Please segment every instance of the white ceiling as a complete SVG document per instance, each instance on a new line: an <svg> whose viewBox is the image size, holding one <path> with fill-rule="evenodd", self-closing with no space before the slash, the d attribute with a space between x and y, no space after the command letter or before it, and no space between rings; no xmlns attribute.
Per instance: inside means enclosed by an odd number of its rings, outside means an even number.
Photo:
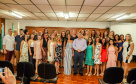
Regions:
<svg viewBox="0 0 136 84"><path fill-rule="evenodd" d="M11 19L20 19L8 13L11 12L12 10L12 12L16 11L24 15L21 19L30 20L43 20L60 21L101 21L116 21L117 16L120 15L130 14L130 16L120 21L127 21L132 22L136 21L136 0L0 0L0 18ZM70 17L68 20L66 20L63 16L63 12L68 12Z"/></svg>

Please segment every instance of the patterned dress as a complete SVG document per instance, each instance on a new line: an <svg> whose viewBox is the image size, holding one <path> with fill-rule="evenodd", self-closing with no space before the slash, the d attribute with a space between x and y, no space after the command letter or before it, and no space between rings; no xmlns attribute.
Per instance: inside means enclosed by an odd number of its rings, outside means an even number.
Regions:
<svg viewBox="0 0 136 84"><path fill-rule="evenodd" d="M71 74L72 60L72 51L73 43L67 43L65 48L65 52L64 63L64 74L70 75Z"/></svg>
<svg viewBox="0 0 136 84"><path fill-rule="evenodd" d="M55 58L54 56L54 61L59 62L57 61L61 61L62 48L62 45L56 44L56 48L55 49L57 57Z"/></svg>
<svg viewBox="0 0 136 84"><path fill-rule="evenodd" d="M20 55L20 59L19 62L29 62L28 57L28 44L24 41L22 48L22 58Z"/></svg>
<svg viewBox="0 0 136 84"><path fill-rule="evenodd" d="M99 60L98 57L100 52L100 48L101 44L95 46L95 51L94 60L94 64L101 64L102 63L101 60L101 54Z"/></svg>

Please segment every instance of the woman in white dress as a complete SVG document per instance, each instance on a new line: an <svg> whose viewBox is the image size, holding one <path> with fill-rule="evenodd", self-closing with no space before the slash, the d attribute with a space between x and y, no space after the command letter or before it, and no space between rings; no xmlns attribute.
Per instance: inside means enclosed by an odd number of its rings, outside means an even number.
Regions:
<svg viewBox="0 0 136 84"><path fill-rule="evenodd" d="M55 37L53 33L51 34L51 38L48 42L48 61L49 63L53 63L54 59L54 39Z"/></svg>
<svg viewBox="0 0 136 84"><path fill-rule="evenodd" d="M128 73L128 62L129 64L132 59L132 55L134 48L134 43L133 42L130 34L126 34L125 38L125 42L123 44L123 56L124 70L124 75L125 79Z"/></svg>
<svg viewBox="0 0 136 84"><path fill-rule="evenodd" d="M26 34L21 42L20 50L20 54L21 53L19 62L29 62L29 61L28 57L29 59L28 54L28 36Z"/></svg>

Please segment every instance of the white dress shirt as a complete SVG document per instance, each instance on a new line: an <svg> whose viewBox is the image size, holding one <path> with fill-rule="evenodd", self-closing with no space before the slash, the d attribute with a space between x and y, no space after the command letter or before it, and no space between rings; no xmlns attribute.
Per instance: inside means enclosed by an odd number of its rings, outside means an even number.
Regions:
<svg viewBox="0 0 136 84"><path fill-rule="evenodd" d="M14 50L15 38L14 36L10 36L9 34L5 36L3 40L3 45L5 45L5 49L9 51L13 51Z"/></svg>

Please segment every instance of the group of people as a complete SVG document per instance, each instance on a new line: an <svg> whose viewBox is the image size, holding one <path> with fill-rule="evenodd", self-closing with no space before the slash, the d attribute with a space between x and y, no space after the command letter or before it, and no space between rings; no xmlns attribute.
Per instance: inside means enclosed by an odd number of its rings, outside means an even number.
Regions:
<svg viewBox="0 0 136 84"><path fill-rule="evenodd" d="M124 77L126 77L128 73L128 64L132 59L132 55L134 48L134 44L130 34L126 34L124 40L124 36L123 34L119 35L118 34L114 35L114 31L111 31L108 35L108 31L104 31L104 32L102 36L100 31L98 31L92 30L90 35L90 31L86 29L86 30L83 29L78 32L74 29L70 34L70 30L62 31L59 35L55 29L50 35L47 30L49 29L45 28L43 33L41 32L36 32L35 28L30 35L28 35L29 31L30 30L24 29L26 30L20 29L20 33L21 34L12 36L12 31L10 28L8 31L8 35L5 36L3 40L3 47L5 56L5 60L10 61L15 50L15 54L17 63L20 62L30 62L34 65L36 73L37 73L37 68L40 63L54 63L56 68L56 72L57 74L61 74L59 70L60 65L58 64L61 64L61 66L64 66L64 74L71 75L72 65L74 65L74 74L72 75L76 75L78 72L77 70L79 65L79 73L82 77L83 75L83 65L87 65L87 72L84 74L91 77L92 73L92 69L94 66L94 71L93 75L102 76L104 75L104 72L106 68L113 67L120 67L124 66ZM99 66L101 70L101 73L99 73Z"/></svg>

